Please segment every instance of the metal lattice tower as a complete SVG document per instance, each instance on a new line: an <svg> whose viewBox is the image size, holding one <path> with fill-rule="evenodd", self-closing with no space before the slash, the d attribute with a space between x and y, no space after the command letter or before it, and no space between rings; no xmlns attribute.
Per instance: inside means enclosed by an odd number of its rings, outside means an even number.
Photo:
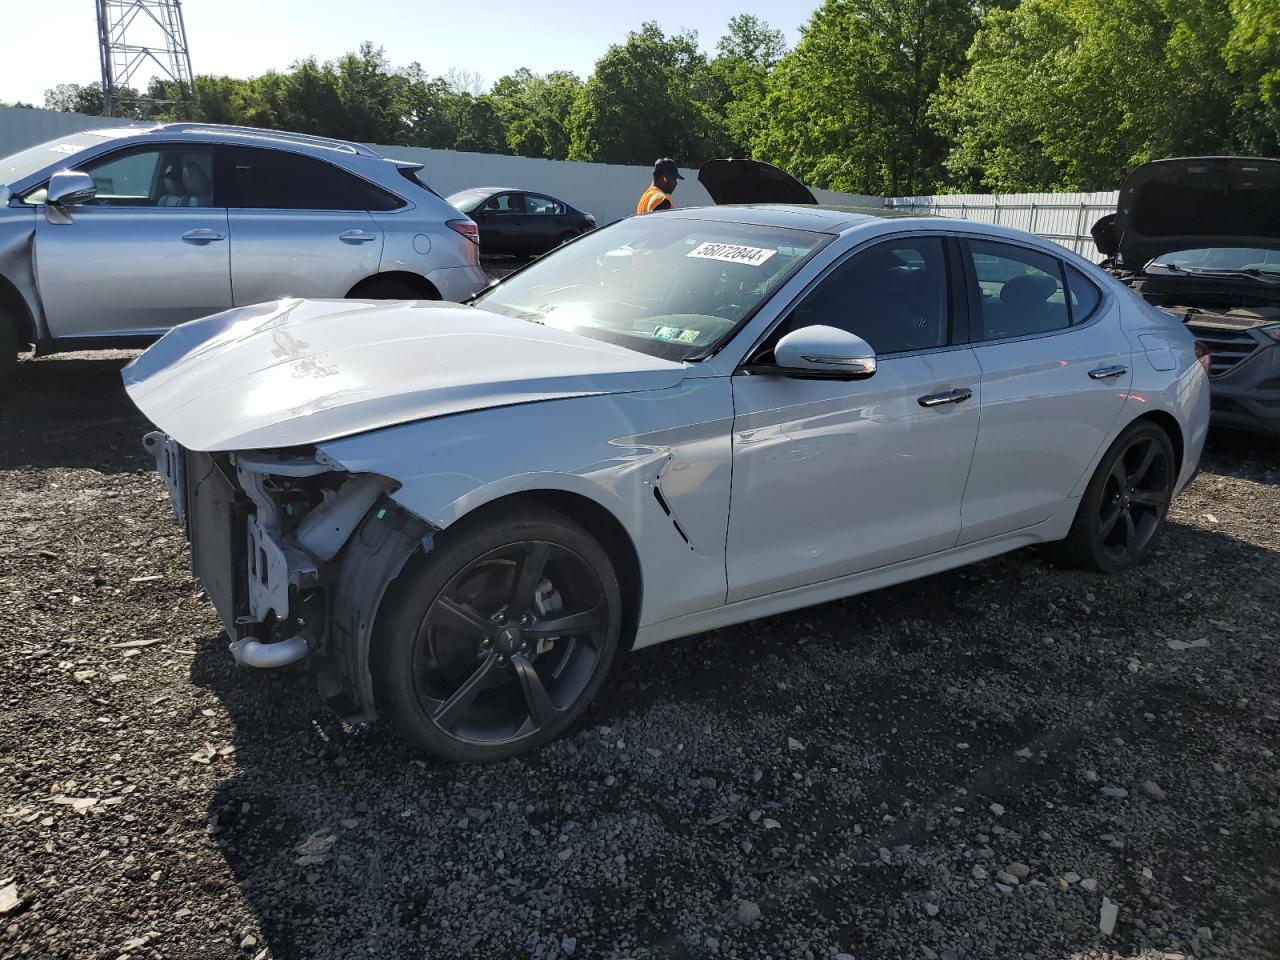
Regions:
<svg viewBox="0 0 1280 960"><path fill-rule="evenodd" d="M128 95L135 82L159 78L176 84L179 90L178 101L187 101L193 93L191 64L180 0L96 0L103 90L106 116L114 116L122 105L137 103L159 104L176 102L173 98L164 99Z"/></svg>

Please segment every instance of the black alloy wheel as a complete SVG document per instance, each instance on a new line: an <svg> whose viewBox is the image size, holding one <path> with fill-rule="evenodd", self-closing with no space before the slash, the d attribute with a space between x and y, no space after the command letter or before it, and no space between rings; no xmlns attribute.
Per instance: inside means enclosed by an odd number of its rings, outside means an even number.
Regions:
<svg viewBox="0 0 1280 960"><path fill-rule="evenodd" d="M588 534L565 516L535 507L514 519L508 514L445 531L434 549L396 583L388 623L380 638L375 665L380 699L385 701L404 734L433 753L466 761L498 760L540 746L561 732L587 705L603 681L618 645L621 594L608 556Z"/></svg>
<svg viewBox="0 0 1280 960"><path fill-rule="evenodd" d="M1139 421L1125 430L1103 457L1081 501L1070 534L1059 546L1058 554L1070 562L1104 572L1114 572L1132 565L1146 554L1163 524L1171 501L1177 473L1176 459L1169 437L1161 427L1149 421Z"/></svg>

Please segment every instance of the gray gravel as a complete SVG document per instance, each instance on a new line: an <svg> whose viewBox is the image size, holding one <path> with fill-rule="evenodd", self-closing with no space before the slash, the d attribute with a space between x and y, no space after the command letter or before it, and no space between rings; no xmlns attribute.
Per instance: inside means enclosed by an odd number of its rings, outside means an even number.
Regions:
<svg viewBox="0 0 1280 960"><path fill-rule="evenodd" d="M91 958L587 957L902 958L1220 957L1235 960L1280 956L1280 592L1280 444L1247 437L1216 436L1151 563L1114 579L1058 569L1030 550L894 589L675 642L625 657L585 720L542 754L483 769L448 765L410 752L385 729L345 730L324 712L304 674L237 671L188 567L185 544L138 444L143 424L117 386L120 360L74 357L25 362L0 413L0 709L0 956Z"/></svg>

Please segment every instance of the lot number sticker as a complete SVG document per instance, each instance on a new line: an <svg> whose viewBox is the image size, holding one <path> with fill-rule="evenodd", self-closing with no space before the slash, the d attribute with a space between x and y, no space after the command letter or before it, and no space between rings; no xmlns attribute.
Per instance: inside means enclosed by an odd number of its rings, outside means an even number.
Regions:
<svg viewBox="0 0 1280 960"><path fill-rule="evenodd" d="M704 242L688 253L686 257L713 260L758 266L764 263L777 252L777 250L722 243Z"/></svg>

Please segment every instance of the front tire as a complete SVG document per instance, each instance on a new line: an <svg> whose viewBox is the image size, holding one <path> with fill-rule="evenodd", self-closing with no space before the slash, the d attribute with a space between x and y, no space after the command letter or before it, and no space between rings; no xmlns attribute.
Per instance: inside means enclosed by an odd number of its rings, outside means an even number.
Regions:
<svg viewBox="0 0 1280 960"><path fill-rule="evenodd" d="M406 739L430 753L461 762L496 761L535 749L556 737L582 713L601 687L617 651L622 619L622 593L610 558L596 540L568 517L538 505L528 504L463 520L437 537L431 553L415 557L389 591L375 629L372 667L377 700Z"/></svg>
<svg viewBox="0 0 1280 960"><path fill-rule="evenodd" d="M18 334L12 322L0 314L0 392L4 391L11 385L15 375L20 345Z"/></svg>
<svg viewBox="0 0 1280 960"><path fill-rule="evenodd" d="M1164 524L1176 481L1176 460L1171 441L1164 430L1151 421L1138 421L1122 432L1103 457L1081 500L1067 539L1051 546L1051 552L1058 558L1073 565L1106 573L1118 572L1145 558Z"/></svg>

